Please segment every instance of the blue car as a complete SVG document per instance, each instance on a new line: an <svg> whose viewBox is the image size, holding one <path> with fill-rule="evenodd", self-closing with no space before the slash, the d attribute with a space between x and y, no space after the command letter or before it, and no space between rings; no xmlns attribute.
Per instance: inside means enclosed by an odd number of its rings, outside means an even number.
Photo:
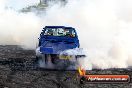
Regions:
<svg viewBox="0 0 132 88"><path fill-rule="evenodd" d="M75 28L62 26L45 26L42 31L39 38L39 42L38 47L39 47L38 49L39 53L37 53L36 52L37 58L41 59L40 58L42 59L43 57L44 62L47 63L48 61L52 61L50 62L54 64L58 63L56 61L61 58L66 59L70 59L71 57L71 56L64 54L62 54L64 55L60 57L60 53L66 50L72 49L79 48L80 45L79 42L78 36L76 31Z"/></svg>

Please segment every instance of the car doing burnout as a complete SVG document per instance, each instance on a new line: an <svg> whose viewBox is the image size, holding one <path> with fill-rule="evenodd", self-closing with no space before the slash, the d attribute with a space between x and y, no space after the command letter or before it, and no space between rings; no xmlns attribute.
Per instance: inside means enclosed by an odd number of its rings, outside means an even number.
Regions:
<svg viewBox="0 0 132 88"><path fill-rule="evenodd" d="M62 26L46 26L42 31L39 38L39 45L38 43L39 51L39 55L37 52L36 54L39 59L43 57L45 59L43 59L45 63L47 63L50 57L50 61L54 64L56 64L56 60L59 59L70 59L72 56L65 54L64 54L60 56L60 53L66 50L72 49L79 48L80 44L79 43L78 36L76 32L75 28Z"/></svg>

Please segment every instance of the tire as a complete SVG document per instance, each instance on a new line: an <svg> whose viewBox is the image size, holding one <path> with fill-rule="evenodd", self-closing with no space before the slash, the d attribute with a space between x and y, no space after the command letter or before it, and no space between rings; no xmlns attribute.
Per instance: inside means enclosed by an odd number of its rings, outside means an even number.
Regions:
<svg viewBox="0 0 132 88"><path fill-rule="evenodd" d="M42 59L45 64L47 64L48 63L47 56L45 53L43 56L42 54Z"/></svg>
<svg viewBox="0 0 132 88"><path fill-rule="evenodd" d="M51 61L53 64L57 64L57 62L56 62L58 58L56 54L52 54L51 57Z"/></svg>

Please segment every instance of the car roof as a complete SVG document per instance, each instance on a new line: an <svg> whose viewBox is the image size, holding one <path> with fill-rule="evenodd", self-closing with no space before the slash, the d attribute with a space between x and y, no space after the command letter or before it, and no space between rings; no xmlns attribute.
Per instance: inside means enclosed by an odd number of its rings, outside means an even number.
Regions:
<svg viewBox="0 0 132 88"><path fill-rule="evenodd" d="M59 26L45 26L45 28L59 28L72 29L76 29L72 27ZM43 27L43 29L44 29L44 28Z"/></svg>

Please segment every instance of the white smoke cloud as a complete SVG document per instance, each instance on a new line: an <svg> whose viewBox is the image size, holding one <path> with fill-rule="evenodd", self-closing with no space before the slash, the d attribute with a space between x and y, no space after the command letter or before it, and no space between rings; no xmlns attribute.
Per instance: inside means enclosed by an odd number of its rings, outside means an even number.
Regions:
<svg viewBox="0 0 132 88"><path fill-rule="evenodd" d="M12 45L10 44L17 45L21 45L22 47L29 48L35 48L36 42L38 40L36 40L39 34L38 33L40 32L41 28L41 23L40 18L35 15L35 14L31 12L32 13L22 13L16 12L16 11L12 9L8 9L6 8L7 4L7 2L6 2L3 0L4 1L0 1L1 5L0 6L0 44L1 44L5 45L3 44Z"/></svg>
<svg viewBox="0 0 132 88"><path fill-rule="evenodd" d="M3 4L0 5L0 44L16 44L28 47L28 48L32 48L34 47L37 40L36 40L42 27L46 25L59 25L70 26L75 27L78 33L81 46L83 48L87 49L88 53L88 57L85 60L85 65L87 66L86 62L90 62L93 66L93 67L105 69L103 68L125 68L129 66L132 66L132 54L131 56L132 50L132 39L131 41L132 35L132 4L131 6L132 2L131 0L69 0L68 3L64 7L57 5L52 6L47 9L46 15L40 15L44 17L41 17L41 18L31 13L26 14L13 11L14 10L5 9ZM1 0L0 3L6 3Z"/></svg>
<svg viewBox="0 0 132 88"><path fill-rule="evenodd" d="M44 23L47 25L62 25L71 26L77 28L81 45L81 47L82 47L88 50L88 56L85 60L85 67L88 66L90 61L94 68L103 68L101 69L110 68L125 68L132 65L131 59L132 47L131 35L132 31L131 28L132 28L131 24L132 22L131 15L132 1L128 0L101 0L69 0L68 4L65 7L61 8L57 5L54 6L48 9L47 15L45 17ZM88 63L87 65L86 64L86 62Z"/></svg>

